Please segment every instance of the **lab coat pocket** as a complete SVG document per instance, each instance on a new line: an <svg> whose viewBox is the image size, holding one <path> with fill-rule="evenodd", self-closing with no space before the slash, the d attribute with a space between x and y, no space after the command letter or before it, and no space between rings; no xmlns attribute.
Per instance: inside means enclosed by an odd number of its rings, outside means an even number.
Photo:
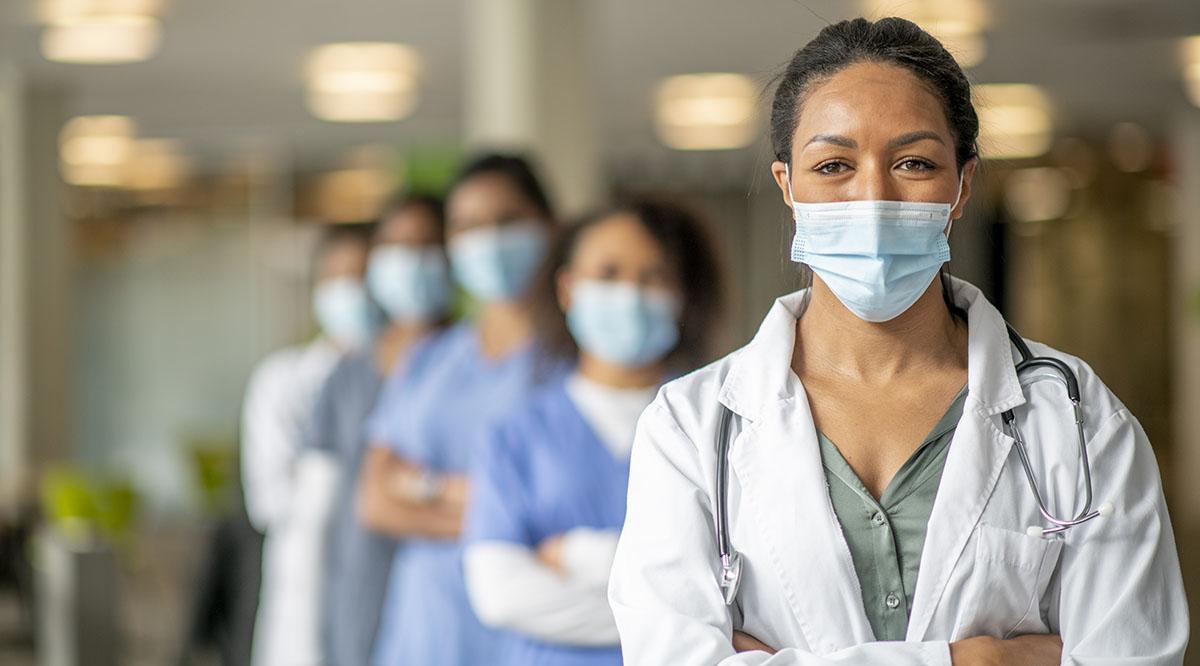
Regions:
<svg viewBox="0 0 1200 666"><path fill-rule="evenodd" d="M984 635L1001 638L1033 633L1047 633L1049 629L1042 615L1041 603L1058 562L1063 543L1060 539L1037 537L988 525L982 524L977 527L975 565L960 618L964 619L956 633L961 638Z"/></svg>

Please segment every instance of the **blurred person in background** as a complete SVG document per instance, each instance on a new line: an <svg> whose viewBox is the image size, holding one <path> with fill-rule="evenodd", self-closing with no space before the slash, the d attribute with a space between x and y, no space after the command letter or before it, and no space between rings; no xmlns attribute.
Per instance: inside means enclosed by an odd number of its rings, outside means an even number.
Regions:
<svg viewBox="0 0 1200 666"><path fill-rule="evenodd" d="M369 228L361 227L330 227L320 241L314 259L313 313L321 333L310 342L274 352L259 363L249 381L244 402L241 441L241 473L247 511L253 526L265 535L262 560L262 586L252 646L252 662L257 666L310 666L320 662L316 607L318 582L313 576L315 551L305 546L304 509L297 491L297 463L302 445L312 437L313 417L318 393L341 356L366 344L372 335L373 313L364 282L367 261Z"/></svg>
<svg viewBox="0 0 1200 666"><path fill-rule="evenodd" d="M530 280L543 257L554 228L551 207L539 181L523 158L490 154L467 164L456 178L447 198L447 247L453 276L480 305L475 318L453 327L412 354L409 362L389 379L368 424L369 449L364 462L358 496L359 516L368 527L406 542L394 559L374 654L375 664L394 666L417 664L453 666L491 663L497 634L480 623L470 607L462 575L460 536L468 485L466 475L486 425L513 408L534 385L534 330L525 296Z"/></svg>
<svg viewBox="0 0 1200 666"><path fill-rule="evenodd" d="M690 210L665 201L638 199L595 214L567 230L551 252L536 291L537 329L550 360L574 368L537 391L489 432L472 471L464 560L468 590L475 609L484 622L507 631L491 664L620 665L617 629L607 599L608 574L625 512L629 454L638 417L666 379L697 367L705 358L715 331L722 287L715 250L701 221Z"/></svg>
<svg viewBox="0 0 1200 666"><path fill-rule="evenodd" d="M417 347L437 334L448 315L452 293L444 244L443 206L441 200L429 196L398 197L386 206L374 235L365 278L372 300L382 308L388 322L367 348L345 355L326 380L317 402L312 436L298 464L299 501L310 508L302 518L310 523L308 549L318 549L323 557L316 574L322 580L318 613L325 665L365 665L369 662L396 544L394 537L366 529L357 519L354 499L366 444L364 427L385 378L396 371Z"/></svg>

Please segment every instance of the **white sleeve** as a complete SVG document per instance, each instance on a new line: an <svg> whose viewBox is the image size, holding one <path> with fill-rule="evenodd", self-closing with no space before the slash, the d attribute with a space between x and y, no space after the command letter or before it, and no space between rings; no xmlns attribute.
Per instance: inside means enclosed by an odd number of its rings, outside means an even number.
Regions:
<svg viewBox="0 0 1200 666"><path fill-rule="evenodd" d="M737 654L732 645L732 621L719 587L708 485L702 472L697 449L662 404L661 394L640 419L632 455L628 507L611 574L609 596L619 631L625 666L680 664L716 666L814 666L829 665L950 666L949 644L944 641L918 642L872 642L820 656L783 645L774 656L762 651Z"/></svg>
<svg viewBox="0 0 1200 666"><path fill-rule="evenodd" d="M464 569L468 593L473 607L484 624L519 632L547 642L589 647L616 646L618 638L611 611L604 591L588 584L561 576L541 563L530 549L519 544L496 541L481 541L467 546L464 555Z"/></svg>
<svg viewBox="0 0 1200 666"><path fill-rule="evenodd" d="M569 530L563 536L561 560L563 567L568 576L582 583L593 586L603 591L607 590L610 572L619 536L619 530L594 529L581 527Z"/></svg>
<svg viewBox="0 0 1200 666"><path fill-rule="evenodd" d="M1069 531L1060 566L1060 603L1050 608L1050 625L1058 627L1063 641L1063 664L1181 665L1189 634L1188 610L1174 538L1163 495L1158 468L1148 439L1135 418L1123 407L1108 418L1088 445L1098 500L1112 501L1116 512Z"/></svg>
<svg viewBox="0 0 1200 666"><path fill-rule="evenodd" d="M300 442L301 432L291 412L289 404L288 368L290 359L277 352L263 361L255 371L248 384L243 409L241 439L241 471L246 507L251 523L261 532L265 532L285 514L290 499L293 456Z"/></svg>

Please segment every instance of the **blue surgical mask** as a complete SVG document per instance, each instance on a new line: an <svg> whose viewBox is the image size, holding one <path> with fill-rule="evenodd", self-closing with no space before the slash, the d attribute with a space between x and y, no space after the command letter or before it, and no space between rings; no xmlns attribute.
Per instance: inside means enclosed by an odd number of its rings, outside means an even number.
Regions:
<svg viewBox="0 0 1200 666"><path fill-rule="evenodd" d="M459 283L474 297L482 301L499 301L514 300L522 295L543 257L547 241L542 222L522 222L478 228L462 232L449 241L448 250L452 271Z"/></svg>
<svg viewBox="0 0 1200 666"><path fill-rule="evenodd" d="M949 216L962 194L962 175L954 204L901 201L878 201L870 200L812 203L797 203L791 198L789 169L787 169L788 193L792 203L796 231L791 250L791 260L809 266L849 310L867 322L882 322L891 320L910 308L927 289L944 263L950 259L948 239Z"/></svg>
<svg viewBox="0 0 1200 666"><path fill-rule="evenodd" d="M644 288L625 282L610 282L586 280L577 282L571 290L571 304L567 313L568 328L581 350L605 362L628 367L641 367L660 360L675 347L679 339L678 315L681 308L677 298L663 291Z"/></svg>
<svg viewBox="0 0 1200 666"><path fill-rule="evenodd" d="M371 304L362 281L348 277L322 279L313 289L313 313L323 333L340 345L347 348L358 348L364 346L370 339L374 331L374 320Z"/></svg>
<svg viewBox="0 0 1200 666"><path fill-rule="evenodd" d="M405 322L430 320L444 313L449 302L450 290L446 257L443 251L436 247L412 247L396 244L378 246L371 251L367 272L367 285L371 295L393 321Z"/></svg>

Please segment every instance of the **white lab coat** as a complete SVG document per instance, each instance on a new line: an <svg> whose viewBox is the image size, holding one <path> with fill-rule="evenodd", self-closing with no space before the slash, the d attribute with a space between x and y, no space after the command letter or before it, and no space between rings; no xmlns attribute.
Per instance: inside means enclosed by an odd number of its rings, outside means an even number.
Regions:
<svg viewBox="0 0 1200 666"><path fill-rule="evenodd" d="M242 478L247 511L253 525L265 535L262 563L262 585L252 644L252 662L257 666L312 666L322 662L319 627L323 529L337 473L321 454L301 455L301 446L311 438L316 400L320 389L343 352L327 339L321 338L307 344L276 351L261 361L248 384L243 411L242 436Z"/></svg>
<svg viewBox="0 0 1200 666"><path fill-rule="evenodd" d="M1013 408L1052 512L1073 515L1082 492L1072 414L1061 383L1041 380L1021 391L1002 317L975 287L956 279L953 293L969 314L968 398L950 447L928 528L905 642L876 642L865 614L855 569L828 495L812 417L801 381L790 369L796 321L804 301L803 291L778 299L751 344L720 361L665 386L641 418L632 457L627 516L612 571L609 593L628 666L879 664L950 664L948 642L979 635L1006 637L1026 633L1061 633L1064 664L1180 664L1190 626L1176 549L1153 452L1140 424L1081 360L1031 342L1033 354L1060 357L1078 374L1096 496L1092 507L1111 502L1116 511L1051 539L1027 535L1027 526L1043 524L1011 439L1002 431L1001 412ZM713 518L717 425L721 404L733 410L738 430L730 449L729 514L732 544L744 557L739 602L744 619L741 629L780 650L774 657L762 652L735 654L731 645L732 617L722 598Z"/></svg>

